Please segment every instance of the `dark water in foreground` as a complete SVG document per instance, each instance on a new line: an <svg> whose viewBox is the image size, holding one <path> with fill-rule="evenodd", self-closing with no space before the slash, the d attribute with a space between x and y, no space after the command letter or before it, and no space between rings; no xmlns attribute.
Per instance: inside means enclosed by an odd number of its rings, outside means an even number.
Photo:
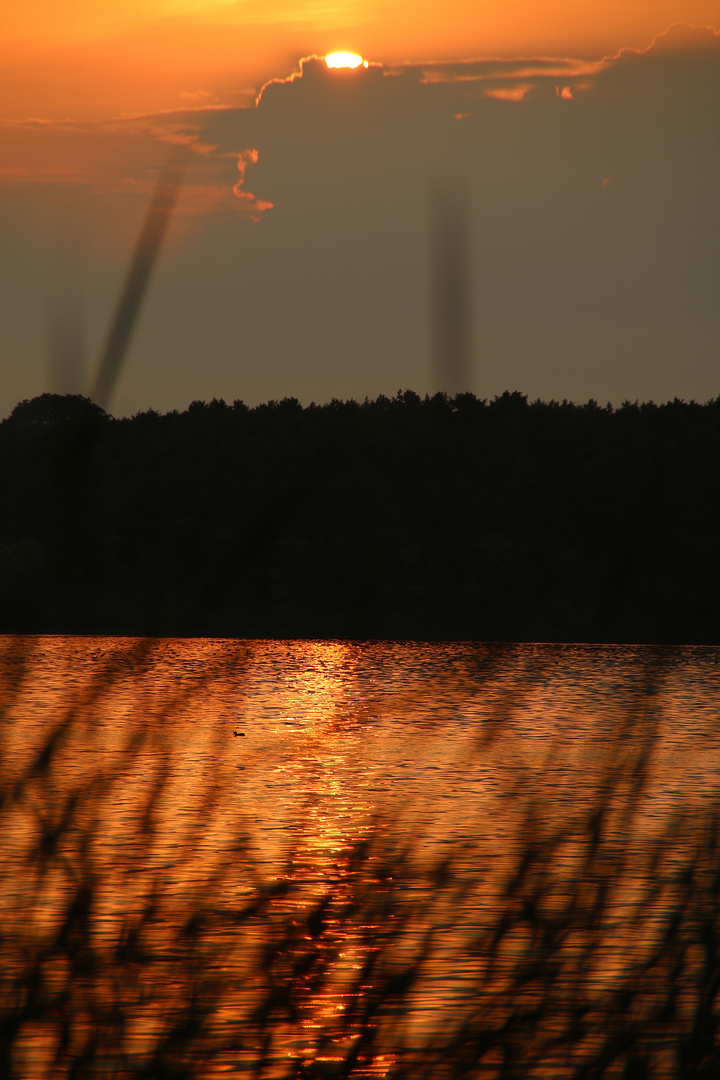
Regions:
<svg viewBox="0 0 720 1080"><path fill-rule="evenodd" d="M2 1001L7 1036L2 1076L69 1076L73 1060L87 1062L76 1075L293 1076L715 1076L715 963L718 878L716 812L720 783L720 651L583 646L433 644L40 638L2 643L1 943Z"/></svg>

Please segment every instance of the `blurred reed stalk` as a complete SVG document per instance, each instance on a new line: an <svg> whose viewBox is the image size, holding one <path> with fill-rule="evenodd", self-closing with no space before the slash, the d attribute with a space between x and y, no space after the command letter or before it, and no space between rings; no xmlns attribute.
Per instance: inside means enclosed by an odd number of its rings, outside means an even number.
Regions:
<svg viewBox="0 0 720 1080"><path fill-rule="evenodd" d="M470 216L466 192L459 186L435 191L431 206L431 288L433 324L433 343L436 390L451 395L468 392L472 385L470 229Z"/></svg>

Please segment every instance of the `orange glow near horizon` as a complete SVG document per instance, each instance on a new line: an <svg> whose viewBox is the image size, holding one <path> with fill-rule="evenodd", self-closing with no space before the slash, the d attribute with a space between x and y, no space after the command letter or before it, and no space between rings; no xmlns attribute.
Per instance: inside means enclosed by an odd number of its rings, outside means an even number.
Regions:
<svg viewBox="0 0 720 1080"><path fill-rule="evenodd" d="M322 6L305 0L247 0L241 5L225 0L69 0L60 7L52 0L6 0L0 49L0 120L30 119L91 121L194 107L252 106L262 85L295 69L298 56L333 56L338 40L352 41L358 51L354 63L369 55L384 65L497 57L573 57L599 60L626 48L644 50L674 22L720 28L717 0L636 0L632 6L617 0L551 0L547 6L534 0L499 0L492 4L452 0L448 8L430 0L359 0Z"/></svg>

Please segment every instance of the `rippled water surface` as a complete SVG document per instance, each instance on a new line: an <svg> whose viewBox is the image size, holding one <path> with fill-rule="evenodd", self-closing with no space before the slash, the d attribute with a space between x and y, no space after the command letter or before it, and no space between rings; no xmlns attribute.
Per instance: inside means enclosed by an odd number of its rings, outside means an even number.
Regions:
<svg viewBox="0 0 720 1080"><path fill-rule="evenodd" d="M198 902L228 913L287 884L282 916L299 926L321 901L317 936L336 972L317 994L307 988L296 1017L285 1015L263 1067L269 1076L341 1058L357 1031L337 1033L337 1054L329 1054L317 1033L373 982L352 983L377 943L366 911L359 922L339 909L342 898L358 906L358 891L393 881L393 903L413 910L414 928L401 947L411 951L432 925L435 944L403 1014L412 1015L416 1042L446 1009L457 1016L478 991L477 927L508 902L507 880L532 843L548 843L561 880L548 905L581 876L594 810L611 790L602 841L625 854L613 870L616 889L602 919L614 921L612 940L623 941L624 914L658 873L672 875L713 813L720 789L720 659L717 649L653 649L644 647L179 640L142 641L52 637L2 642L2 780L14 793L3 821L1 896L9 930L39 936L55 933L83 867L93 865L92 929L100 948L115 948L132 917L141 918L153 894L164 898L154 943L160 951L174 920ZM250 1014L268 975L249 975L269 923L235 915L243 929L214 928L224 956L212 960L233 991L216 1010L214 1031ZM395 1058L387 1041L364 1056L356 1075L385 1075ZM221 1070L257 1069L258 1041L218 1058ZM153 1042L153 1023L138 1019L127 1052L138 1055ZM603 986L616 961L606 947L589 980ZM52 852L51 866L40 882L35 872L38 850ZM30 1039L23 1054L41 1053Z"/></svg>
<svg viewBox="0 0 720 1080"><path fill-rule="evenodd" d="M139 791L161 763L173 773L164 807L168 827L189 822L212 791L234 822L246 825L259 856L270 864L296 845L310 844L326 851L358 836L378 808L439 845L475 839L479 831L503 837L506 824L495 803L519 777L558 804L582 801L602 768L604 749L625 723L627 739L633 738L638 700L649 689L656 737L646 810L655 815L716 794L720 777L720 687L717 651L588 646L541 646L490 647L450 644L165 640L151 643L105 639L48 638L6 646L4 735L6 760L13 768L27 761L59 720L72 714L78 721L58 760L57 782L124 767L127 737L142 734L145 739L124 779L125 796L114 804L112 816L122 834ZM21 685L11 687L20 658L26 667Z"/></svg>

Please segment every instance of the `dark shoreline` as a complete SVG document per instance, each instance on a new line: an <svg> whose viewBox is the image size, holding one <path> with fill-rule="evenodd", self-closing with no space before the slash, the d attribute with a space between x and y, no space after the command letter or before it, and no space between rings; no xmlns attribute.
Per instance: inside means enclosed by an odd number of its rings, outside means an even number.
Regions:
<svg viewBox="0 0 720 1080"><path fill-rule="evenodd" d="M256 407L194 402L185 413L146 413L117 421L85 398L48 395L19 405L0 427L0 632L263 638L592 642L717 645L720 634L720 398L708 403L626 404L617 409L589 404L531 402L516 392L485 403L470 395L421 397L407 390L395 398L302 407L293 398Z"/></svg>

